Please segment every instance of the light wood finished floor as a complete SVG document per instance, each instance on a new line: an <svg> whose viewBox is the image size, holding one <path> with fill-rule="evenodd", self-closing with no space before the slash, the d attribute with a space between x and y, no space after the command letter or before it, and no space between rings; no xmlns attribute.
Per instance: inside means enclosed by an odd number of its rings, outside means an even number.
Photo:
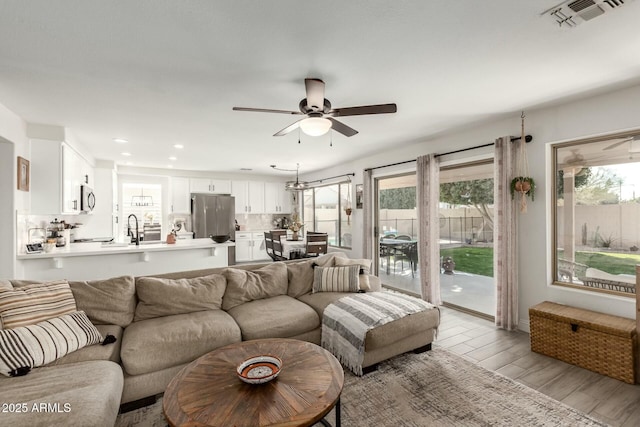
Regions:
<svg viewBox="0 0 640 427"><path fill-rule="evenodd" d="M495 328L492 322L448 308L441 307L442 318L438 338L432 345L450 350L486 368L500 373L549 396L613 426L640 426L640 385L631 385L530 351L529 334L521 332L509 332Z"/></svg>

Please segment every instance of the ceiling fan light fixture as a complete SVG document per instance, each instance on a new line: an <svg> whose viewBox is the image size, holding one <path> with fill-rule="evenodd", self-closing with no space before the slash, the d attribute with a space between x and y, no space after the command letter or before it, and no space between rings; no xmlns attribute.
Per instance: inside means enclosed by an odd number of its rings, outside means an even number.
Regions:
<svg viewBox="0 0 640 427"><path fill-rule="evenodd" d="M312 136L320 136L325 134L331 129L332 125L331 121L325 118L317 117L309 117L301 121L299 125L300 129L307 135Z"/></svg>

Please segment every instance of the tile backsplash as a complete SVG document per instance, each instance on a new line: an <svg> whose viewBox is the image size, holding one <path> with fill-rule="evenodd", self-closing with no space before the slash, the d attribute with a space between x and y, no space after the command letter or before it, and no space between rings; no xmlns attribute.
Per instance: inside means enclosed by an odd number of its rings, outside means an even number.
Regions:
<svg viewBox="0 0 640 427"><path fill-rule="evenodd" d="M283 217L290 218L290 215L286 214L240 214L235 216L241 230L253 231L254 230L259 231L264 230L268 230L276 228L278 220L279 220Z"/></svg>

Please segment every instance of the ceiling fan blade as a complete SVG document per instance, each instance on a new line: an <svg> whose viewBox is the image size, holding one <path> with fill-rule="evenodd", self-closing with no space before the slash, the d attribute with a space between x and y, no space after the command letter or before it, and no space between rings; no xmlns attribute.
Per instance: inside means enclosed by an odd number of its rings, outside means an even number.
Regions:
<svg viewBox="0 0 640 427"><path fill-rule="evenodd" d="M332 122L332 129L348 137L355 136L358 132L358 131L334 119L330 117L326 118Z"/></svg>
<svg viewBox="0 0 640 427"><path fill-rule="evenodd" d="M324 107L325 91L325 84L321 79L306 78L305 80L306 94L307 106L315 111L322 111Z"/></svg>
<svg viewBox="0 0 640 427"><path fill-rule="evenodd" d="M342 108L333 109L333 110L329 112L329 115L336 117L375 114L393 113L397 112L397 107L395 103L388 104L384 104L363 106Z"/></svg>
<svg viewBox="0 0 640 427"><path fill-rule="evenodd" d="M282 136L287 134L298 128L299 126L300 121L305 119L301 119L288 126L274 134L273 136Z"/></svg>
<svg viewBox="0 0 640 427"><path fill-rule="evenodd" d="M275 113L286 114L295 115L299 115L303 113L296 111L284 110L270 109L250 108L242 107L233 107L233 111L241 111L258 112Z"/></svg>
<svg viewBox="0 0 640 427"><path fill-rule="evenodd" d="M617 147L634 139L630 137L629 138L625 138L604 148L602 149L605 150L609 150Z"/></svg>

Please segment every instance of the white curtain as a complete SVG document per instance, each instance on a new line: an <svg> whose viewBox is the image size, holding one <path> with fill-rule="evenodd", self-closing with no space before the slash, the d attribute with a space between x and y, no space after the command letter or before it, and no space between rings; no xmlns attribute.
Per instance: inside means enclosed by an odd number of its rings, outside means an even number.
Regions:
<svg viewBox="0 0 640 427"><path fill-rule="evenodd" d="M363 243L363 258L368 259L373 259L373 250L372 239L373 229L372 225L373 207L372 184L372 170L363 170L363 235L362 239Z"/></svg>
<svg viewBox="0 0 640 427"><path fill-rule="evenodd" d="M495 321L497 327L508 330L516 330L518 325L518 261L517 228L517 214L516 203L510 199L510 182L514 175L516 156L515 144L511 144L511 138L507 136L495 140L494 177L494 275L496 283L496 299L497 303Z"/></svg>
<svg viewBox="0 0 640 427"><path fill-rule="evenodd" d="M441 305L440 284L439 234L439 160L432 154L417 157L417 199L418 221L418 243L419 265L422 298L435 305Z"/></svg>

